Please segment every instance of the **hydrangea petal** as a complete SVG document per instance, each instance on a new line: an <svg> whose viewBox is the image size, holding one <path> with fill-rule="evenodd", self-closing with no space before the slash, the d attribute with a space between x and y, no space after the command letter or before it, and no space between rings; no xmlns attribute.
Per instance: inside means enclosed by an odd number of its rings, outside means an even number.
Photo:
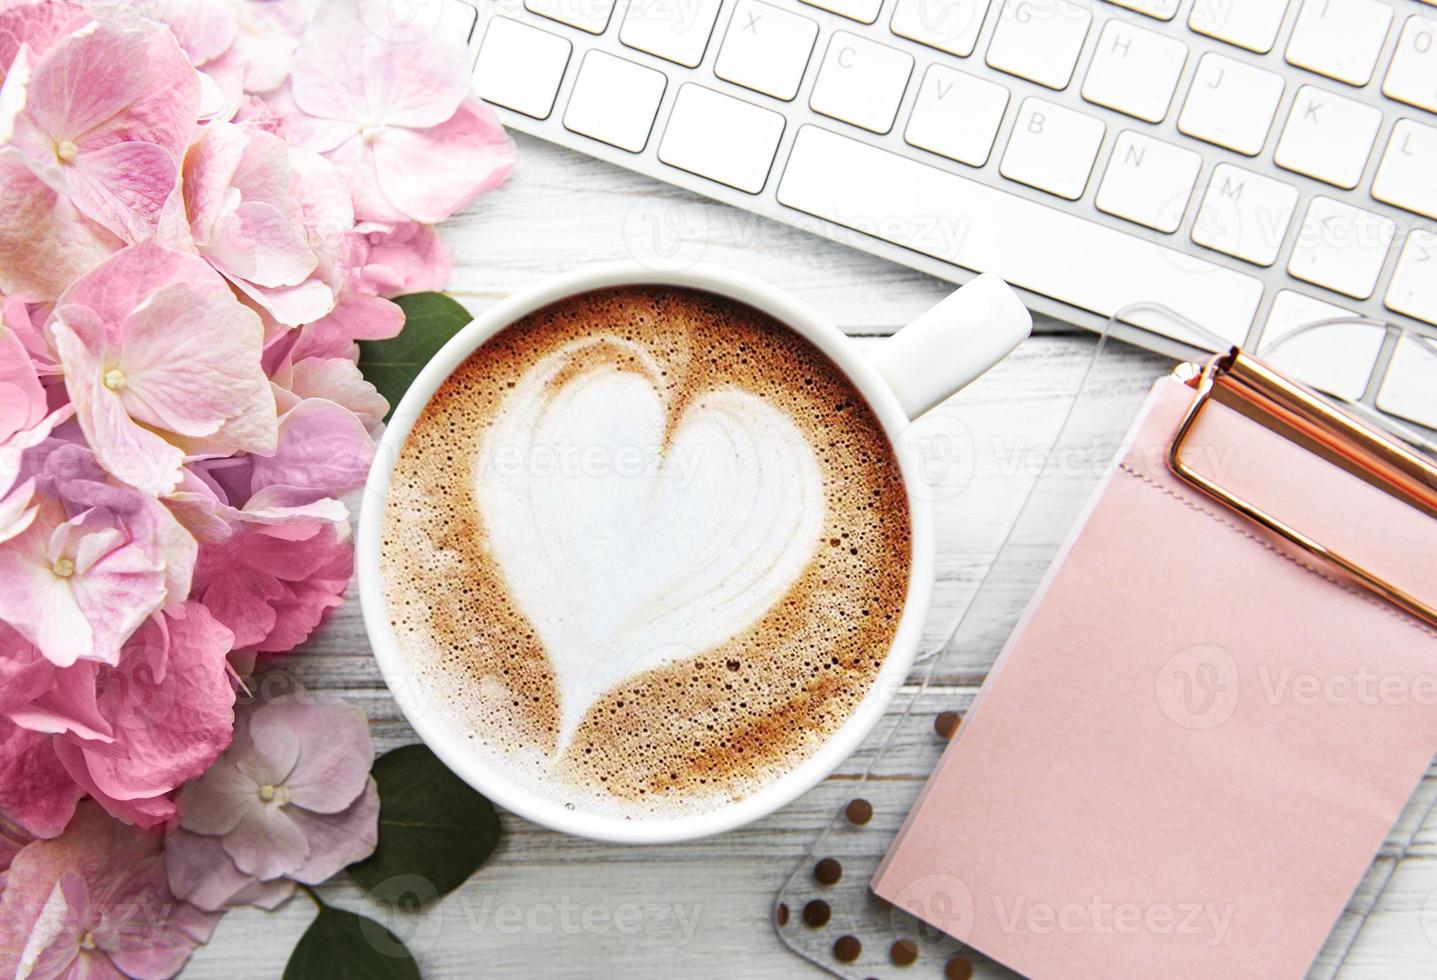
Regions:
<svg viewBox="0 0 1437 980"><path fill-rule="evenodd" d="M31 173L14 150L0 146L0 291L45 300L55 299L71 282L123 246L122 240L81 214L67 197L62 197Z"/></svg>
<svg viewBox="0 0 1437 980"><path fill-rule="evenodd" d="M281 704L266 704L258 708L251 717L249 731L256 749L269 755L275 754L281 746L292 741L298 746L298 758L293 770L284 781L291 805L318 813L333 814L347 809L365 787L373 754L366 715L362 709L352 705L321 703L296 698Z"/></svg>
<svg viewBox="0 0 1437 980"><path fill-rule="evenodd" d="M347 41L356 44L360 63L365 106L369 116L388 126L426 128L438 125L451 117L469 92L470 84L466 70L464 44L461 35L443 33L432 35L422 44L400 42L386 43L362 25L361 18L354 16L347 18L351 26L336 30L337 25L327 21L315 29L325 33L319 43L342 45Z"/></svg>
<svg viewBox="0 0 1437 980"><path fill-rule="evenodd" d="M0 815L36 837L54 837L61 833L69 822L84 792L69 776L53 750L51 738L19 727L0 717Z"/></svg>
<svg viewBox="0 0 1437 980"><path fill-rule="evenodd" d="M314 491L316 496L340 496L363 485L374 453L374 442L361 422L348 409L324 399L310 398L295 406L279 422L279 435L273 455L255 458L253 462L252 490L257 491L269 486L285 486Z"/></svg>
<svg viewBox="0 0 1437 980"><path fill-rule="evenodd" d="M251 905L272 910L294 893L295 882L285 879L263 881L240 871L225 852L219 837L193 833L177 827L167 834L165 850L166 869L171 889L175 896L203 910L216 911L239 905Z"/></svg>
<svg viewBox="0 0 1437 980"><path fill-rule="evenodd" d="M92 780L108 797L123 800L154 797L178 788L182 783L203 773L232 741L234 691L228 675L226 658L234 637L200 603L191 601L163 620L147 623L127 644L119 666L103 674L99 682L99 707L114 727L116 751L86 752L86 763Z"/></svg>
<svg viewBox="0 0 1437 980"><path fill-rule="evenodd" d="M123 240L130 242L142 241L155 233L164 207L175 187L178 169L175 159L163 148L152 143L118 142L81 154L67 170L70 197L81 212Z"/></svg>
<svg viewBox="0 0 1437 980"><path fill-rule="evenodd" d="M491 111L473 99L465 101L450 119L428 130L388 127L372 143L375 177L382 196L396 211L412 220L433 224L446 219L476 195L504 183L512 168L515 156L514 146Z"/></svg>
<svg viewBox="0 0 1437 980"><path fill-rule="evenodd" d="M347 808L336 814L320 814L297 808L290 814L309 843L310 853L304 864L292 874L296 881L313 885L320 884L350 865L371 855L378 844L379 797L375 780L368 778L364 789Z"/></svg>
<svg viewBox="0 0 1437 980"><path fill-rule="evenodd" d="M258 363L263 331L258 319L226 293L175 283L159 288L124 321L124 339L119 364L126 380L120 395L132 417L147 425L190 437L211 436L227 421L254 401L256 391L268 397L268 384Z"/></svg>
<svg viewBox="0 0 1437 980"><path fill-rule="evenodd" d="M240 871L264 880L290 875L303 865L309 854L309 846L302 832L281 804L270 802L244 811L238 824L222 838L224 849Z"/></svg>

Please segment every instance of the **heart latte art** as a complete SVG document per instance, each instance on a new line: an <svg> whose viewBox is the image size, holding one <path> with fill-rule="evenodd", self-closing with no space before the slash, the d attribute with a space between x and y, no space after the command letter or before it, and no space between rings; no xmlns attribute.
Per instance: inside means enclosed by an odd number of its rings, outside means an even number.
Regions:
<svg viewBox="0 0 1437 980"><path fill-rule="evenodd" d="M387 601L398 640L423 683L480 751L530 786L578 807L635 816L702 811L749 792L801 762L841 725L866 692L891 642L907 585L910 524L896 462L876 418L836 367L802 338L754 310L707 294L649 286L602 291L565 300L506 328L471 355L428 404L403 447L386 508L381 553Z"/></svg>

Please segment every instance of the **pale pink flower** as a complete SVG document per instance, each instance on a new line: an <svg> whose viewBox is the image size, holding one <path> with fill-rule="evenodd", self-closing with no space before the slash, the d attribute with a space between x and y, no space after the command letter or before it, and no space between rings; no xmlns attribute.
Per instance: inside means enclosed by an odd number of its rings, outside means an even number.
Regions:
<svg viewBox="0 0 1437 980"><path fill-rule="evenodd" d="M174 898L166 880L162 835L129 827L112 819L93 803L81 803L70 825L59 838L30 842L16 854L6 875L5 889L0 898L0 973L40 980L122 977L160 980L177 974L197 945L208 940L219 917Z"/></svg>
<svg viewBox="0 0 1437 980"><path fill-rule="evenodd" d="M161 502L128 486L111 483L88 450L80 446L53 439L32 452L38 454L30 469L37 486L37 514L27 529L0 549L0 616L55 664L66 668L80 659L117 664L122 643L153 611L182 602L189 591L197 544Z"/></svg>
<svg viewBox="0 0 1437 980"><path fill-rule="evenodd" d="M33 477L20 482L24 453L44 440L54 428L72 414L72 408L66 404L49 413L47 395L34 365L16 333L0 324L0 544L23 532L34 519L38 509L31 505L35 483Z"/></svg>
<svg viewBox="0 0 1437 980"><path fill-rule="evenodd" d="M337 236L353 224L353 212L334 165L312 154L303 154L324 172L313 177L310 184L340 189L337 203L332 197L313 215L307 215L298 194L307 188L291 166L291 152L282 139L263 130L216 121L209 126L187 155L184 168L184 195L190 230L197 251L242 293L282 325L293 326L322 318L334 307L337 285L329 281L335 272L316 249L325 234ZM311 226L310 217L328 227Z"/></svg>
<svg viewBox="0 0 1437 980"><path fill-rule="evenodd" d="M21 0L0 5L0 78L2 80L23 45L34 55L41 54L59 38L85 25L92 17L81 5L63 0Z"/></svg>
<svg viewBox="0 0 1437 980"><path fill-rule="evenodd" d="M374 755L364 711L351 705L319 703L301 690L291 696L238 713L234 743L203 777L187 785L180 794L179 826L190 833L220 838L223 851L241 874L263 881L286 877L308 884L318 884L348 865L371 854L377 842L378 795L369 772ZM178 894L191 895L201 890L208 869L201 862L172 863L171 882Z"/></svg>
<svg viewBox="0 0 1437 980"><path fill-rule="evenodd" d="M410 222L392 225L376 222L363 222L356 226L351 236L351 264L361 289L386 298L417 292L441 290L449 278L451 264L448 252L433 226Z"/></svg>
<svg viewBox="0 0 1437 980"><path fill-rule="evenodd" d="M154 235L178 179L180 160L194 130L199 96L197 75L167 28L150 22L130 27L98 23L60 38L32 60L28 46L22 44L0 93L0 289L44 300L55 296L65 284L123 243L140 241Z"/></svg>
<svg viewBox="0 0 1437 980"><path fill-rule="evenodd" d="M365 25L355 4L337 1L323 7L304 35L294 60L288 98L273 100L285 115L287 137L329 157L347 177L360 219L396 223L408 220L430 223L444 220L477 194L502 183L513 165L514 147L491 111L471 96L464 40L459 34L436 33L424 44L383 39Z"/></svg>
<svg viewBox="0 0 1437 980"><path fill-rule="evenodd" d="M174 613L152 617L125 645L118 666L100 669L93 680L97 710L113 734L109 739L86 739L72 731L56 741L55 752L70 775L118 818L147 827L168 818L175 810L167 794L202 773L231 742L234 694L226 659L234 637L200 603L190 600Z"/></svg>
<svg viewBox="0 0 1437 980"><path fill-rule="evenodd" d="M276 399L281 411L286 412L307 400L323 401L339 405L352 414L372 433L390 409L388 402L363 375L354 359L344 357L311 357L292 362L287 359L271 376L276 388Z"/></svg>
<svg viewBox="0 0 1437 980"><path fill-rule="evenodd" d="M101 465L120 479L153 494L164 495L176 486L185 454L227 455L237 451L271 452L277 433L274 400L260 365L264 330L258 318L235 299L223 280L204 260L151 242L126 248L71 285L57 302L49 324L65 374L65 382L81 428Z"/></svg>
<svg viewBox="0 0 1437 980"><path fill-rule="evenodd" d="M269 93L283 85L288 76L293 55L307 22L304 5L300 0L226 0L234 10L237 26L235 43L226 56L241 60L246 66L244 89L247 93Z"/></svg>

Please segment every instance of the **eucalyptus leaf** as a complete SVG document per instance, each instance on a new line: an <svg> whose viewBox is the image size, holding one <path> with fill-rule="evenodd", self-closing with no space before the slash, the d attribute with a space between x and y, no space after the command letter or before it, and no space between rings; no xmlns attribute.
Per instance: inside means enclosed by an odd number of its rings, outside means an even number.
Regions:
<svg viewBox="0 0 1437 980"><path fill-rule="evenodd" d="M374 854L349 868L350 875L380 901L424 904L455 889L477 870L496 848L500 832L499 817L491 803L452 773L426 746L415 744L393 749L374 762L373 773L380 797L379 840Z"/></svg>
<svg viewBox="0 0 1437 980"><path fill-rule="evenodd" d="M315 899L320 911L292 952L283 974L283 980L420 980L421 974L411 954L402 941L386 928L372 919L320 903Z"/></svg>
<svg viewBox="0 0 1437 980"><path fill-rule="evenodd" d="M386 340L359 342L361 373L389 402L390 414L421 369L455 333L473 318L468 310L449 296L435 291L398 296L394 301L406 314L405 326L396 337Z"/></svg>

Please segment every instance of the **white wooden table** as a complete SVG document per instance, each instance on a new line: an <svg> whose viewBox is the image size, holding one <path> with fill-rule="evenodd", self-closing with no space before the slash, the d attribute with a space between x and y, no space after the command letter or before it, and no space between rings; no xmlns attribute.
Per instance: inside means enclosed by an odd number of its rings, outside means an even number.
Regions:
<svg viewBox="0 0 1437 980"><path fill-rule="evenodd" d="M804 799L747 828L696 843L646 848L601 844L551 833L505 812L503 841L486 868L407 927L404 935L427 978L640 976L753 977L821 975L781 945L770 922L772 898L831 813ZM864 344L874 344L942 297L951 286L854 250L824 241L521 135L519 164L511 182L444 226L455 264L449 291L476 312L522 287L585 263L656 256L715 262L769 279L815 306ZM1036 457L1021 433L1061 407L1061 391L1092 352L1092 336L1047 320L1019 352L965 393L965 420L976 437L978 461L961 494L940 503L939 586L924 643L934 649L947 636L1018 510L1025 476ZM1416 834L1417 846L1403 849L1415 828L1399 826L1335 937L1349 937L1379 875L1395 870L1392 884L1364 927L1340 976L1354 980L1388 980L1437 976L1437 826ZM368 711L379 752L416 739L389 696L372 660L355 600L351 597L290 662L308 685L341 691ZM271 914L245 908L231 911L185 972L187 977L277 977L314 911L299 897ZM977 662L949 674L922 696L920 711L966 708L988 664ZM1125 383L1144 386L1164 368L1162 360L1126 347ZM374 915L358 888L343 877L322 889L326 901ZM905 767L901 755L889 761L895 777L920 781L926 774L918 764ZM1313 976L1330 976L1334 941ZM1437 796L1437 780L1429 776L1420 797Z"/></svg>

